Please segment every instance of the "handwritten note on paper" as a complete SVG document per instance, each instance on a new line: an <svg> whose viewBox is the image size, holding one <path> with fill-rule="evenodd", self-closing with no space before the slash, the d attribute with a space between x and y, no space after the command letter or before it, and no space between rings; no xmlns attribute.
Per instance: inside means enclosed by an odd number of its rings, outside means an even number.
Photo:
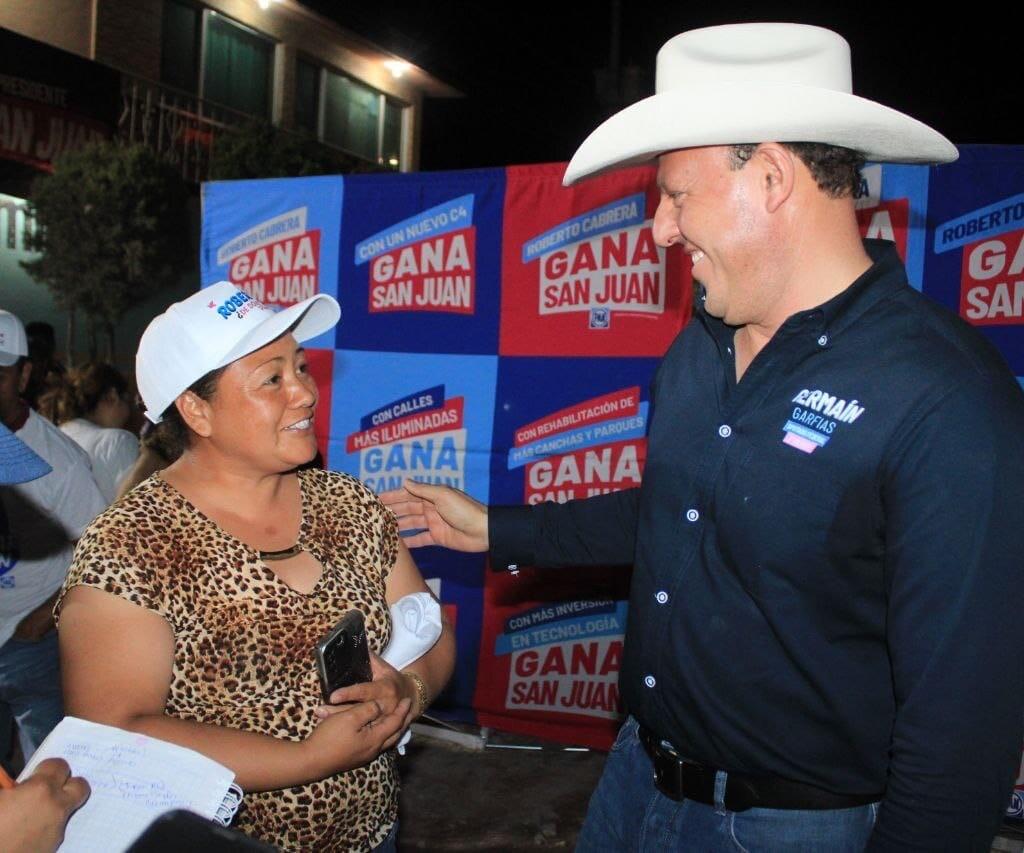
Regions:
<svg viewBox="0 0 1024 853"><path fill-rule="evenodd" d="M185 808L212 819L224 803L233 779L232 771L195 751L140 734L71 717L65 717L38 749L18 780L30 776L40 761L50 757L62 757L68 762L74 775L83 776L90 784L92 793L87 803L70 819L61 849L63 853L106 853L125 850L157 816L172 809Z"/></svg>

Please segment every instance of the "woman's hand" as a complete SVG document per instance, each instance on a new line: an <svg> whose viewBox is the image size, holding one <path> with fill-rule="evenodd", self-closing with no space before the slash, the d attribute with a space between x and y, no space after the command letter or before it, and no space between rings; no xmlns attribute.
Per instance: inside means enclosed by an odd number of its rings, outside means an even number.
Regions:
<svg viewBox="0 0 1024 853"><path fill-rule="evenodd" d="M410 699L401 699L390 713L384 713L379 703L375 701L361 702L332 709L332 713L321 720L311 734L300 745L306 755L307 766L311 769L313 778L326 778L337 773L367 764L383 752L395 745L402 734L411 705Z"/></svg>
<svg viewBox="0 0 1024 853"><path fill-rule="evenodd" d="M412 723L418 710L419 698L415 682L401 673L377 655L372 652L370 656L373 680L338 689L330 697L330 704L318 707L315 712L318 718L323 719L343 711L348 707L345 703L362 702L377 702L383 714L392 714L404 700L408 700L410 704L402 725L402 731Z"/></svg>

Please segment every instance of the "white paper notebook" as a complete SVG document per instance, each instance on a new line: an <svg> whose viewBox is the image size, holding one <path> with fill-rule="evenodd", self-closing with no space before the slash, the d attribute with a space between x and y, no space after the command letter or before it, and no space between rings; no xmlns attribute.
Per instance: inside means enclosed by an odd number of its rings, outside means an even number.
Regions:
<svg viewBox="0 0 1024 853"><path fill-rule="evenodd" d="M229 823L240 803L242 792L233 782L234 775L231 770L193 750L144 735L68 716L53 730L36 751L19 778L19 782L28 777L42 760L52 757L65 758L74 775L84 777L90 784L92 792L88 802L70 818L60 850L64 853L103 853L126 850L156 817L172 809L184 808L225 825Z"/></svg>

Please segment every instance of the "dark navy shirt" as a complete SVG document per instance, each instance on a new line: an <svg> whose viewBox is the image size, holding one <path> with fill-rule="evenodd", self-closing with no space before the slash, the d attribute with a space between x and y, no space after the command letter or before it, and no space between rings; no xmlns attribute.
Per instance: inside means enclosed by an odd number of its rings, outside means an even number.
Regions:
<svg viewBox="0 0 1024 853"><path fill-rule="evenodd" d="M490 521L493 560L537 565L634 564L621 690L630 713L686 755L725 771L775 775L847 794L885 793L870 849L987 850L1009 797L1020 755L1024 714L1024 671L1018 659L1024 582L1024 395L1002 359L982 335L914 290L891 243L866 241L874 266L832 301L788 319L736 383L732 329L701 311L676 340L655 375L647 461L641 488L560 505L492 509Z"/></svg>

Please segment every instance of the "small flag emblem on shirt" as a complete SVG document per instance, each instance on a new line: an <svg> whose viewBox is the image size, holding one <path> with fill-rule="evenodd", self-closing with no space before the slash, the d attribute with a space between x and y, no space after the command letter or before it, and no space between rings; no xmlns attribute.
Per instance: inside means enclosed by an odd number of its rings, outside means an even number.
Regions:
<svg viewBox="0 0 1024 853"><path fill-rule="evenodd" d="M829 440L829 436L792 421L788 421L783 428L785 433L783 443L809 454L819 447L825 445Z"/></svg>

